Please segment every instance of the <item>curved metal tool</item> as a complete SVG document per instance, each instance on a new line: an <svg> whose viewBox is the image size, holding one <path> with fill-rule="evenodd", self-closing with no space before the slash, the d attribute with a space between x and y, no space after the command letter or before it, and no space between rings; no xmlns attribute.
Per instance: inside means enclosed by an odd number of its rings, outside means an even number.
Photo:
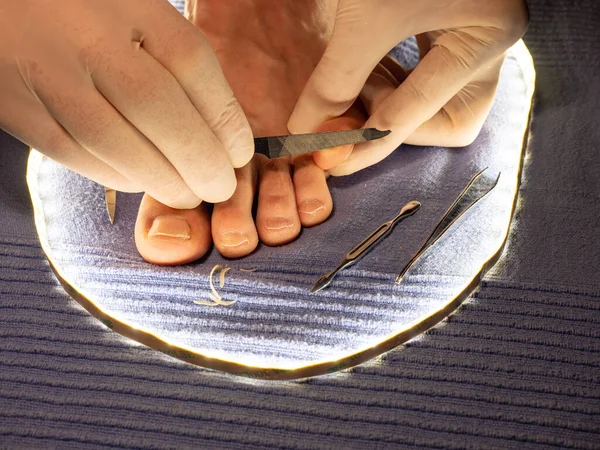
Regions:
<svg viewBox="0 0 600 450"><path fill-rule="evenodd" d="M398 275L396 279L396 283L400 283L410 268L423 253L430 247L465 213L474 205L488 194L497 184L501 174L499 173L495 179L483 175L487 168L485 168L473 176L467 185L439 222L436 227L419 250L409 261Z"/></svg>
<svg viewBox="0 0 600 450"><path fill-rule="evenodd" d="M348 253L347 253L342 261L335 269L321 277L317 281L310 290L311 293L316 293L328 286L336 275L342 270L354 264L358 261L379 242L389 234L397 223L406 218L416 213L421 206L419 202L415 201L411 201L404 206L396 217L380 226L372 233Z"/></svg>

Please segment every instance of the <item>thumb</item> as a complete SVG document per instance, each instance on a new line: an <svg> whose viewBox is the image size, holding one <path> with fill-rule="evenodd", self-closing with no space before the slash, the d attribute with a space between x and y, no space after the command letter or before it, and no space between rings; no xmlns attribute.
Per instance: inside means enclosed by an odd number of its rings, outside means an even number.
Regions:
<svg viewBox="0 0 600 450"><path fill-rule="evenodd" d="M397 43L392 36L378 36L374 31L374 20L364 19L370 16L369 11L364 11L367 2L358 2L355 8L344 8L345 2L340 1L332 36L323 56L309 79L288 122L288 129L293 133L313 132L322 123L342 115L350 108L358 96L371 72L387 52Z"/></svg>

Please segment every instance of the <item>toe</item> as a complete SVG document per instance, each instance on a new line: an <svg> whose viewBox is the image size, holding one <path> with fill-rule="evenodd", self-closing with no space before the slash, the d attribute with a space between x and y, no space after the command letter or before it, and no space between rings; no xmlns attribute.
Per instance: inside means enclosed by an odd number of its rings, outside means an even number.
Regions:
<svg viewBox="0 0 600 450"><path fill-rule="evenodd" d="M317 132L334 131L356 129L361 128L365 122L364 112L358 104L354 104L352 108L345 113L345 115L328 121L318 127ZM318 151L313 153L314 162L323 170L328 170L340 164L348 158L354 147L353 145L347 145Z"/></svg>
<svg viewBox="0 0 600 450"><path fill-rule="evenodd" d="M206 205L202 204L195 209L187 210L179 210L171 208L159 202L148 195L144 195L139 210L135 228L135 242L140 255L148 262L160 265L176 265L188 263L200 258L207 252L211 245L210 220Z"/></svg>
<svg viewBox="0 0 600 450"><path fill-rule="evenodd" d="M258 233L262 242L268 245L281 245L289 242L297 237L301 229L301 225L297 210L293 184L291 174L291 163L289 158L280 158L265 161L260 167L259 197L256 224Z"/></svg>
<svg viewBox="0 0 600 450"><path fill-rule="evenodd" d="M262 155L256 155L252 161L242 168L236 169L237 187L235 193L229 200L215 205L212 215L212 231L213 241L220 254L229 258L237 258L250 254L258 244L258 236L252 215L252 208L257 188L259 167Z"/></svg>
<svg viewBox="0 0 600 450"><path fill-rule="evenodd" d="M328 218L332 211L333 204L332 199L326 180L325 172L317 166L310 155L305 154L294 158L294 173L293 178L298 214L302 225L306 227L313 226L321 223Z"/></svg>

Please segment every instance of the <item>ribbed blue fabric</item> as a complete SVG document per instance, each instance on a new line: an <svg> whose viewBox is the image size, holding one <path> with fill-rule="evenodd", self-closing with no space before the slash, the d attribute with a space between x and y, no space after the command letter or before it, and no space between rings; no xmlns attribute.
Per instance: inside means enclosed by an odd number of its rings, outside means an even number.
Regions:
<svg viewBox="0 0 600 450"><path fill-rule="evenodd" d="M596 1L557 1L540 2L532 10L532 24L526 41L537 63L538 86L531 137L518 209L505 256L468 302L442 325L375 361L346 372L301 382L261 383L243 380L190 366L125 340L101 325L64 293L51 274L37 242L24 177L26 147L0 133L0 421L0 448L412 448L600 448L600 252L596 241L600 206L600 115L596 112L600 97L600 10Z"/></svg>

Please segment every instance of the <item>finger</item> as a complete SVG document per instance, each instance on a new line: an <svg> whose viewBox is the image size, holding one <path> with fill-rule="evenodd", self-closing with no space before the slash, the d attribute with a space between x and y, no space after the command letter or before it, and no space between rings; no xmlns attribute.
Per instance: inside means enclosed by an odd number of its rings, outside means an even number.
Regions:
<svg viewBox="0 0 600 450"><path fill-rule="evenodd" d="M141 47L132 43L131 48L109 43L109 51L96 53L90 57L88 64L94 84L99 91L140 133L157 147L162 154L155 157L165 157L177 171L185 183L198 198L213 203L224 201L232 195L235 189L235 174L223 145L192 104L176 79Z"/></svg>
<svg viewBox="0 0 600 450"><path fill-rule="evenodd" d="M405 143L415 145L458 147L469 145L479 133L492 105L504 57L503 56L484 70L480 70L466 86L462 89L431 118L417 128L410 136L406 138ZM367 81L360 97L369 114L373 114L384 100L393 93L398 85L388 81L389 77L380 76L380 72L374 71Z"/></svg>
<svg viewBox="0 0 600 450"><path fill-rule="evenodd" d="M5 79L6 83L0 84L0 98L5 99L4 106L9 115L0 113L0 127L7 131L18 139L57 162L90 179L105 186L124 192L139 192L141 188L117 171L82 148L64 128L51 116L28 86L24 83L24 79L15 71L13 80Z"/></svg>
<svg viewBox="0 0 600 450"><path fill-rule="evenodd" d="M231 258L237 258L250 254L258 244L258 236L254 222L252 212L258 182L259 168L265 158L263 155L256 155L252 161L242 168L236 169L237 187L235 193L229 200L214 205L212 216L212 230L213 242L221 255Z"/></svg>
<svg viewBox="0 0 600 450"><path fill-rule="evenodd" d="M409 76L409 72L404 69L394 58L389 55L385 55L382 59L378 65L374 70L374 72L379 73L383 75L393 84L399 85L401 83Z"/></svg>
<svg viewBox="0 0 600 450"><path fill-rule="evenodd" d="M334 30L330 41L323 56L313 72L302 93L288 122L288 128L293 133L312 132L318 125L341 115L347 111L357 98L369 75L386 53L401 39L395 30L385 30L381 33L373 33L372 24L363 19L372 15L369 2L361 2L349 11L339 6Z"/></svg>
<svg viewBox="0 0 600 450"><path fill-rule="evenodd" d="M490 56L485 53L481 43L461 31L442 36L408 77L396 90L378 105L367 122L366 126L392 130L391 135L377 141L356 146L351 156L331 173L335 175L348 174L381 161L395 149L422 124L430 119L464 87Z"/></svg>
<svg viewBox="0 0 600 450"><path fill-rule="evenodd" d="M306 227L314 226L323 222L330 216L333 206L332 198L326 181L325 172L315 164L310 154L303 154L293 158L294 171L293 176L297 209L301 224Z"/></svg>
<svg viewBox="0 0 600 450"><path fill-rule="evenodd" d="M296 238L300 231L301 224L297 208L291 174L291 166L288 158L278 158L267 161L261 165L256 226L261 242L272 246L285 244Z"/></svg>
<svg viewBox="0 0 600 450"><path fill-rule="evenodd" d="M475 80L469 83L462 89L437 113L430 119L421 125L405 140L406 144L451 147L463 147L471 144L478 136L492 106L498 82L502 62L491 67L491 78Z"/></svg>
<svg viewBox="0 0 600 450"><path fill-rule="evenodd" d="M25 129L21 124L6 122L0 123L0 127L32 148L40 152L54 161L87 178L104 186L123 192L133 193L142 191L141 186L137 185L80 146L52 117L36 118L37 114L33 113L28 116L36 123L36 133L31 133L31 128Z"/></svg>
<svg viewBox="0 0 600 450"><path fill-rule="evenodd" d="M138 251L145 260L151 263L161 265L176 265L188 263L196 260L203 256L209 249L211 244L210 218L207 205L203 204L193 209L185 210L173 209L157 201L148 195L145 195L141 202L135 227L135 240Z"/></svg>
<svg viewBox="0 0 600 450"><path fill-rule="evenodd" d="M173 75L191 102L203 118L207 125L217 136L227 152L233 167L242 167L250 161L254 152L253 134L245 115L225 78L215 54L208 41L196 27L168 5L157 4L144 19L144 35L138 37L144 49Z"/></svg>
<svg viewBox="0 0 600 450"><path fill-rule="evenodd" d="M401 65L387 54L369 76L360 94L360 98L367 111L368 115L373 114L379 104L395 91L395 90L407 77L409 73L403 69Z"/></svg>
<svg viewBox="0 0 600 450"><path fill-rule="evenodd" d="M432 39L429 37L430 33L422 33L415 36L417 44L419 50L419 54L420 60L424 58L431 48Z"/></svg>
<svg viewBox="0 0 600 450"><path fill-rule="evenodd" d="M390 73L386 74L380 71L374 71L368 78L360 94L360 98L369 116L373 114L377 109L388 97L392 95L399 85L395 78L390 78L391 74Z"/></svg>
<svg viewBox="0 0 600 450"><path fill-rule="evenodd" d="M188 187L177 171L159 151L97 91L89 79L76 76L61 78L53 72L34 77L34 86L36 94L50 113L82 147L163 203L180 208L192 207L198 205L200 200Z"/></svg>

